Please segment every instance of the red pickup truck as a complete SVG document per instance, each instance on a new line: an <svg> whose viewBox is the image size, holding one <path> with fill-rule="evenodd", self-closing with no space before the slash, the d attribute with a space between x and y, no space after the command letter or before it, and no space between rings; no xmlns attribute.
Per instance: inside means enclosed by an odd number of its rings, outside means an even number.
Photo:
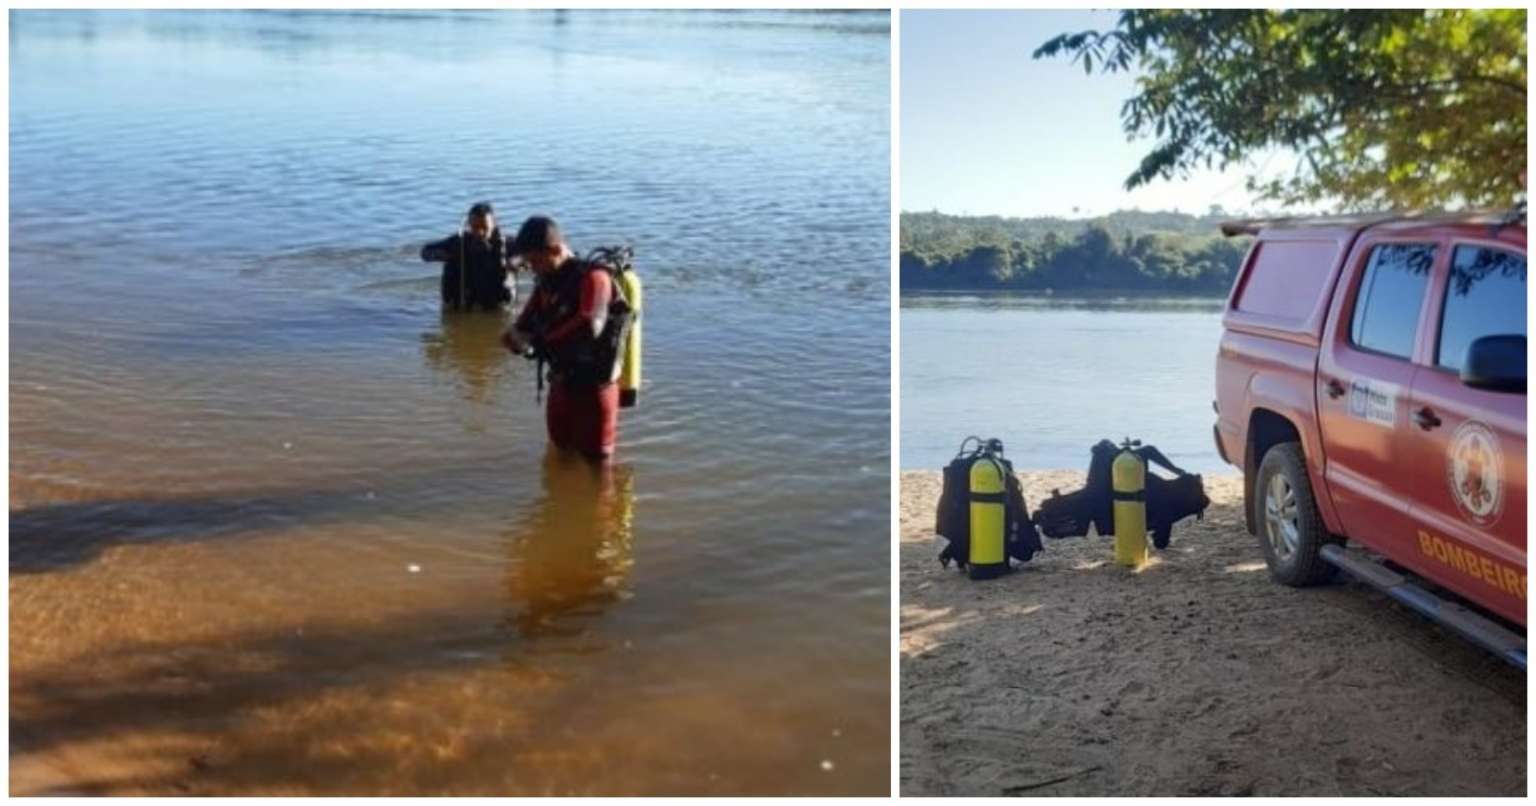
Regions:
<svg viewBox="0 0 1536 806"><path fill-rule="evenodd" d="M1270 573L1280 583L1301 587L1325 581L1340 567L1523 667L1526 617L1526 228L1523 207L1510 214L1467 214L1437 218L1392 216L1233 222L1222 232L1255 236L1227 302L1216 369L1216 446L1224 460L1244 469L1246 527L1259 538Z"/></svg>

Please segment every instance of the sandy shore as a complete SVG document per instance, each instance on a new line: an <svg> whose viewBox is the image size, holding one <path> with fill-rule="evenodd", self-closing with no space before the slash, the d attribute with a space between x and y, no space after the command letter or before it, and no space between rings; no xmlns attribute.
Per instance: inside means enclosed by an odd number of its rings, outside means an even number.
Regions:
<svg viewBox="0 0 1536 806"><path fill-rule="evenodd" d="M1526 792L1526 677L1356 582L1297 591L1271 582L1256 541L1243 530L1239 476L1206 478L1213 505L1203 522L1187 520L1175 528L1172 545L1137 575L1112 564L1109 538L1046 539L1046 550L1021 571L999 580L976 584L935 561L942 541L932 535L933 513L941 485L938 472L905 472L901 478L901 791L902 795L1521 795ZM1031 507L1055 489L1077 489L1083 474L1069 471L1021 474Z"/></svg>

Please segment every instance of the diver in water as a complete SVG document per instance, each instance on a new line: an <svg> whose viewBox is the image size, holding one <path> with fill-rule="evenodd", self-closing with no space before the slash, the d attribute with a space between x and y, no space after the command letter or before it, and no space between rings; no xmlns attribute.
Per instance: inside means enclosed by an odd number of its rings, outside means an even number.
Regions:
<svg viewBox="0 0 1536 806"><path fill-rule="evenodd" d="M502 335L505 346L516 354L531 352L549 364L550 391L545 409L549 440L558 448L577 451L597 461L609 459L615 450L620 399L621 344L627 333L624 314L613 315L610 306L615 300L615 281L609 272L589 262L573 257L555 220L544 216L532 216L522 225L509 251L525 261L535 274L536 287L512 328Z"/></svg>
<svg viewBox="0 0 1536 806"><path fill-rule="evenodd" d="M445 307L462 310L497 310L512 301L512 292L507 283L510 274L515 284L515 277L502 235L496 224L494 209L489 202L480 202L470 208L460 232L442 240L427 244L421 251L422 260L430 262L442 262L441 297Z"/></svg>

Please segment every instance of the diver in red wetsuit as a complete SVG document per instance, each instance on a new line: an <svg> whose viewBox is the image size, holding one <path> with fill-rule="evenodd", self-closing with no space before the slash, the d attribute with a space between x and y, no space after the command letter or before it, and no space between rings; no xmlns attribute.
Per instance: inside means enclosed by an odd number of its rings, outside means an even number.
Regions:
<svg viewBox="0 0 1536 806"><path fill-rule="evenodd" d="M559 448L576 451L595 459L607 459L613 454L617 436L620 364L615 343L618 337L608 314L614 291L612 276L572 256L554 219L535 215L522 224L509 251L514 256L522 258L535 273L536 288L511 329L503 335L504 345L520 355L531 349L549 362L550 391L546 407L546 421L550 441Z"/></svg>

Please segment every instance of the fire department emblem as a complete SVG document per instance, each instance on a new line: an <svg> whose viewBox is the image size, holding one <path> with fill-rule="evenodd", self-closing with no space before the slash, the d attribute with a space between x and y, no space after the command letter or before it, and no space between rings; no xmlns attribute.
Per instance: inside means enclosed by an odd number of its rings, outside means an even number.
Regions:
<svg viewBox="0 0 1536 806"><path fill-rule="evenodd" d="M1456 429L1450 442L1447 467L1447 479L1452 495L1464 519L1478 526L1489 526L1498 520L1503 506L1502 458L1497 438L1488 427L1477 421L1469 420Z"/></svg>

